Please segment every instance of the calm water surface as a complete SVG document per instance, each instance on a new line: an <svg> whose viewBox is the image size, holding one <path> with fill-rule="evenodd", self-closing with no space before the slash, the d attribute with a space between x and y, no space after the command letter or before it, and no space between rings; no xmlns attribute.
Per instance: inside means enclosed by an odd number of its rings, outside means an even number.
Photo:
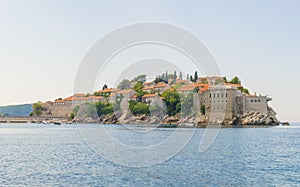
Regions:
<svg viewBox="0 0 300 187"><path fill-rule="evenodd" d="M234 129L222 129L216 140L206 152L199 154L198 149L200 140L204 129L198 129L189 144L178 154L171 159L161 164L145 168L129 168L115 164L104 159L91 150L81 137L76 125L63 125L59 126L30 124L0 124L0 186L8 185L35 186L150 186L284 186L300 186L300 126L268 128ZM154 141L172 133L173 129L157 129L152 135ZM115 133L120 133L124 139L139 139L125 130L118 130L120 126L112 125L108 128L113 128ZM146 146L150 142L144 142Z"/></svg>

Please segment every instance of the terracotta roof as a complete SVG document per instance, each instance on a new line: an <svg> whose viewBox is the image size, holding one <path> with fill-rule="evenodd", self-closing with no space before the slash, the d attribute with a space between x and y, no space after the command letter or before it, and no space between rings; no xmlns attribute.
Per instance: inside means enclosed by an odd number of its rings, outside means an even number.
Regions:
<svg viewBox="0 0 300 187"><path fill-rule="evenodd" d="M155 94L144 94L146 95L142 96L142 98L146 98L157 97L159 95Z"/></svg>
<svg viewBox="0 0 300 187"><path fill-rule="evenodd" d="M137 98L137 95L136 94L131 97L132 98Z"/></svg>
<svg viewBox="0 0 300 187"><path fill-rule="evenodd" d="M89 98L87 97L74 97L73 96L66 98L65 101L80 101L89 100Z"/></svg>
<svg viewBox="0 0 300 187"><path fill-rule="evenodd" d="M134 91L130 89L128 90L121 90L114 93L119 94L127 94L131 92L132 91Z"/></svg>
<svg viewBox="0 0 300 187"><path fill-rule="evenodd" d="M85 94L79 93L77 93L72 96L76 97L85 97Z"/></svg>
<svg viewBox="0 0 300 187"><path fill-rule="evenodd" d="M235 84L227 83L224 85L228 86L239 87L243 87L243 86L239 84Z"/></svg>
<svg viewBox="0 0 300 187"><path fill-rule="evenodd" d="M168 85L164 82L158 82L157 85Z"/></svg>
<svg viewBox="0 0 300 187"><path fill-rule="evenodd" d="M176 79L176 83L185 83L190 81L188 80L184 80Z"/></svg>
<svg viewBox="0 0 300 187"><path fill-rule="evenodd" d="M99 90L98 93L104 93L111 92L115 92L119 90L112 88L108 88L104 90Z"/></svg>
<svg viewBox="0 0 300 187"><path fill-rule="evenodd" d="M145 82L144 85L148 85L154 83L152 82Z"/></svg>
<svg viewBox="0 0 300 187"><path fill-rule="evenodd" d="M99 100L105 98L102 96L93 96L91 97L95 100Z"/></svg>
<svg viewBox="0 0 300 187"><path fill-rule="evenodd" d="M158 88L167 87L169 85L167 84L162 84L154 86L154 88Z"/></svg>
<svg viewBox="0 0 300 187"><path fill-rule="evenodd" d="M63 103L65 101L63 100L55 100L55 103Z"/></svg>
<svg viewBox="0 0 300 187"><path fill-rule="evenodd" d="M180 89L179 87L178 91L191 91L195 89L196 88L197 88L201 87L202 89L209 86L207 85L209 84L203 84L191 83L193 84L183 85Z"/></svg>
<svg viewBox="0 0 300 187"><path fill-rule="evenodd" d="M146 87L145 87L141 90L150 90L156 88L153 86L148 86Z"/></svg>
<svg viewBox="0 0 300 187"><path fill-rule="evenodd" d="M198 93L203 92L209 90L209 86L206 86L204 87L198 91Z"/></svg>

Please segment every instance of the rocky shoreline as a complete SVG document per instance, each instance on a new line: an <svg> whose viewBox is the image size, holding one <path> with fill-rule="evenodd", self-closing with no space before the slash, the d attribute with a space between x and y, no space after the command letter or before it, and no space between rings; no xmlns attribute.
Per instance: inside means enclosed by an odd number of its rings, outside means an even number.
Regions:
<svg viewBox="0 0 300 187"><path fill-rule="evenodd" d="M112 114L106 115L101 116L97 118L87 117L78 116L74 118L72 122L75 123L90 124L94 123L99 124L97 123L106 124L146 124L144 125L154 124L175 125L175 127L191 127L206 128L209 124L221 124L223 128L242 128L265 127L270 127L279 125L280 123L272 112L272 110L269 110L268 114L262 114L258 112L249 112L242 115L238 115L231 120L225 120L222 122L210 122L209 119L200 113L196 113L185 116L178 115L174 116L164 116L160 117L147 115L138 115L136 116L127 114L119 115ZM214 125L210 125L211 128Z"/></svg>

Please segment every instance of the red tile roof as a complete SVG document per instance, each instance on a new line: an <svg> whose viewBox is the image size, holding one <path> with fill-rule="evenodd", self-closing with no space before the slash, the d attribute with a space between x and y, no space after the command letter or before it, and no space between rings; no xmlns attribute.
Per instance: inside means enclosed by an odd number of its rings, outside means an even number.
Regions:
<svg viewBox="0 0 300 187"><path fill-rule="evenodd" d="M112 88L108 88L104 90L99 90L98 93L102 93L115 92L119 90Z"/></svg>
<svg viewBox="0 0 300 187"><path fill-rule="evenodd" d="M128 90L121 90L114 93L119 94L127 94L131 92L132 91L134 91L130 89Z"/></svg>
<svg viewBox="0 0 300 187"><path fill-rule="evenodd" d="M144 94L146 95L142 96L142 98L146 98L157 97L159 95L155 94Z"/></svg>

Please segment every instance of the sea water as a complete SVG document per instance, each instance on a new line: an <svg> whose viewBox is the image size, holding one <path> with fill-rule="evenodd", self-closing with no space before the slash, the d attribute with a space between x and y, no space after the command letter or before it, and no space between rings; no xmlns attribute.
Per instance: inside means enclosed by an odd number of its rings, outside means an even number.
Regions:
<svg viewBox="0 0 300 187"><path fill-rule="evenodd" d="M197 129L193 137L184 149L170 159L160 164L148 167L135 168L122 166L106 160L93 151L83 139L76 125L60 125L62 126L31 124L0 124L0 186L8 185L13 186L89 186L285 186L300 186L300 126L261 128L247 128L221 129L214 143L203 153L198 152L199 145L204 129ZM134 140L140 138L132 136L131 130L125 130L116 125L107 126L114 129L114 133L126 139ZM172 133L175 129L159 128L152 132L153 140L159 140ZM146 145L152 142L142 142ZM136 141L137 147L140 142Z"/></svg>

